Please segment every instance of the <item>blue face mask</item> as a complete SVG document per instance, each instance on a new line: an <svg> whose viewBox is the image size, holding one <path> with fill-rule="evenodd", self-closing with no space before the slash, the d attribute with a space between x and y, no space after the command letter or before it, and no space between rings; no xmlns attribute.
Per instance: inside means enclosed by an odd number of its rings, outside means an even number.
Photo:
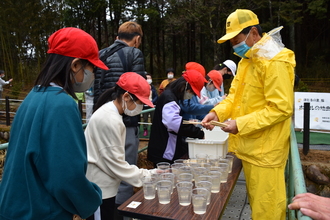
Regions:
<svg viewBox="0 0 330 220"><path fill-rule="evenodd" d="M244 58L248 58L245 55L247 52L251 47L250 47L246 44L246 40L249 35L250 32L249 32L246 38L245 39L245 40L234 46L233 47L234 50L237 55Z"/></svg>

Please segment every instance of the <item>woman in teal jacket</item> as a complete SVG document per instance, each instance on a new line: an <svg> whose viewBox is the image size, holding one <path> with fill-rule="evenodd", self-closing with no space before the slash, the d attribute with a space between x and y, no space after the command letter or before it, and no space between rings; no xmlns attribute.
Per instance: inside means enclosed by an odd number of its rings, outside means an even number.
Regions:
<svg viewBox="0 0 330 220"><path fill-rule="evenodd" d="M76 98L75 92L82 92L89 88L94 79L93 70L95 66L104 69L108 68L98 59L98 49L95 41L88 33L76 28L64 28L54 33L49 39L49 56L44 67L38 77L34 87L20 106L14 119L11 132L3 178L0 187L0 219L61 219L86 218L92 214L100 205L102 201L101 190L97 185L87 180L85 174L87 166L87 160L86 145L79 111L75 102L70 96Z"/></svg>

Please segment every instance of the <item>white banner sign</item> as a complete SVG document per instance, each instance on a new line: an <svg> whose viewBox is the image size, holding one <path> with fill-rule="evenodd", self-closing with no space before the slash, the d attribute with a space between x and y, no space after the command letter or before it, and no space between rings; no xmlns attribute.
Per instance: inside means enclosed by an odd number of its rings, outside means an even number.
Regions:
<svg viewBox="0 0 330 220"><path fill-rule="evenodd" d="M295 124L295 128L303 129L304 113L304 103L310 103L310 129L325 130L330 130L330 93L321 93L301 92L295 92L295 109L294 114Z"/></svg>

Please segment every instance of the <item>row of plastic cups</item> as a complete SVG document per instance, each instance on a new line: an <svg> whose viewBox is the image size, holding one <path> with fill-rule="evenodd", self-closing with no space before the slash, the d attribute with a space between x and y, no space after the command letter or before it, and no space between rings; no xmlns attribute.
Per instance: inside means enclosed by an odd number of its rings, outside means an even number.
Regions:
<svg viewBox="0 0 330 220"><path fill-rule="evenodd" d="M187 162L181 163L173 162L175 163L171 164L167 162L161 162L156 164L157 168L157 169L162 170L165 172L170 172L170 170L171 168L178 169L181 167L185 167L180 169L181 172L186 170L190 173L192 169L198 167L204 167L209 169L211 167L216 167L220 165L218 164L222 164L224 163L228 164L228 173L232 172L231 171L231 167L232 167L230 160L226 159L219 159L217 163L203 163L196 161L198 159L191 159L187 160L185 161Z"/></svg>
<svg viewBox="0 0 330 220"><path fill-rule="evenodd" d="M207 205L210 204L211 196L211 192L210 190L212 183L211 183L207 181L201 181L196 184L196 188L193 188L193 184L190 182L178 182L177 185L178 196L179 204L183 206L187 206L191 204L192 202L193 206L193 209L196 214L204 214L206 211Z"/></svg>
<svg viewBox="0 0 330 220"><path fill-rule="evenodd" d="M177 183L184 182L188 182L192 184L193 186L193 175L190 173L181 173L177 178L177 180L174 179L175 175L172 173L163 173L161 174L155 174L151 176L147 176L142 178L143 187L145 199L151 199L155 198L155 190L159 188L157 187L161 187L158 183L162 181L166 181L170 182L172 187L171 190L171 195L173 192L173 190L177 184ZM223 173L221 172L215 166L215 168L207 173L199 175L196 175L195 182L195 187L200 187L198 184L201 182L207 182L211 183L209 190L209 191L213 193L217 193L220 192L221 180L222 175L223 177Z"/></svg>
<svg viewBox="0 0 330 220"><path fill-rule="evenodd" d="M196 188L193 189L193 182L179 182L176 184L177 188L179 204L183 206L187 206L193 203L193 209L196 214L204 214L206 211L207 205L210 204L211 196L211 191L212 183L207 181L201 181L196 183ZM156 182L156 177L145 177L143 179L143 183L144 199L154 199L156 196L156 190L158 198L160 204L167 204L171 202L171 195L173 191L173 183L169 180L160 180Z"/></svg>
<svg viewBox="0 0 330 220"><path fill-rule="evenodd" d="M201 164L191 163L190 165L181 163L182 164L174 164L170 165L170 168L165 168L167 169L163 171L166 173L171 173L175 174L174 179L175 180L177 181L182 180L188 180L190 175L186 175L187 173L192 175L192 180L198 179L200 175L208 175L215 172L210 172L212 171L216 171L221 172L221 182L223 183L227 182L229 169L229 165L226 163L218 163L217 165L211 166L212 165L206 166Z"/></svg>
<svg viewBox="0 0 330 220"><path fill-rule="evenodd" d="M228 163L229 167L229 172L230 174L232 170L233 162L234 157L231 155L226 155L224 158L220 156L214 155L209 155L201 153L198 154L196 154L196 156L197 157L186 160L184 159L178 159L174 161L174 164L179 164L183 163L188 165L191 164L195 163L203 165L203 164L207 164L205 165L206 167L208 163L209 164L212 166L217 166L218 163Z"/></svg>
<svg viewBox="0 0 330 220"><path fill-rule="evenodd" d="M228 163L229 167L229 173L231 173L232 169L233 161L234 157L231 155L227 155L224 157L219 156L215 155L210 155L202 153L200 153L195 155L195 160L204 163L208 163L212 165L212 166L216 166L219 163ZM193 161L193 160L194 159L190 160Z"/></svg>

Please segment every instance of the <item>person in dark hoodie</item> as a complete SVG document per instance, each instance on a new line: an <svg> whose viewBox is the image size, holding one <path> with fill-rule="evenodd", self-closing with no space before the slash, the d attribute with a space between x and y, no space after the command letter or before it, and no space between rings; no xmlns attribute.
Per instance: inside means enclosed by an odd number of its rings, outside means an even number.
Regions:
<svg viewBox="0 0 330 220"><path fill-rule="evenodd" d="M97 103L99 96L105 91L115 86L121 75L126 72L134 72L146 78L145 74L144 59L142 52L137 48L140 46L143 34L141 26L135 22L129 21L119 26L117 38L113 44L99 52L100 59L109 67L109 70L105 70L97 69L95 74L94 89L94 104ZM125 156L127 162L132 165L136 165L137 163L139 140L139 128L138 123L140 120L140 115L132 116L123 115L123 120L126 127ZM119 188L116 198L117 207L133 195L133 187L129 184L125 182L122 182Z"/></svg>
<svg viewBox="0 0 330 220"><path fill-rule="evenodd" d="M188 145L185 141L186 136L187 137L204 139L204 132L199 128L191 124L183 124L183 120L181 108L179 102L185 99L190 99L195 95L199 96L202 89L206 81L202 74L195 70L188 70L183 73L181 77L169 84L159 98L156 106L150 136L148 147L148 154L147 158L156 165L159 162L168 162L173 163L176 159L188 157Z"/></svg>

